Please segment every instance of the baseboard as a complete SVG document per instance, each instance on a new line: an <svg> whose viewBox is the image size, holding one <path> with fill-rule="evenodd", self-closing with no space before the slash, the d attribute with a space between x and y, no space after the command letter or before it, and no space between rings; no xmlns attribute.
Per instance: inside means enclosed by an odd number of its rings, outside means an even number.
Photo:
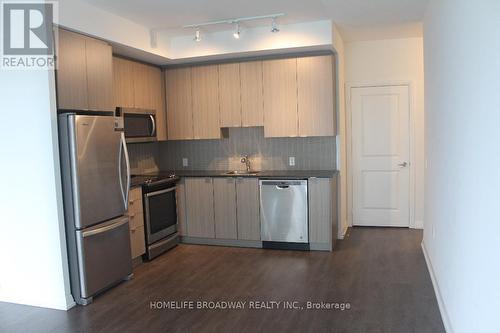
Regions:
<svg viewBox="0 0 500 333"><path fill-rule="evenodd" d="M197 237L181 236L179 241L186 244L205 245L227 246L234 247L243 247L258 248L262 248L262 241L236 240L217 239L209 238L201 238Z"/></svg>
<svg viewBox="0 0 500 333"><path fill-rule="evenodd" d="M341 229L341 234L339 235L338 239L342 240L344 239L349 227L348 222L347 224L346 222L345 227L342 231Z"/></svg>
<svg viewBox="0 0 500 333"><path fill-rule="evenodd" d="M431 279L437 300L441 316L446 332L453 333L453 331L445 306L444 302L442 298L441 294L430 258L427 252L423 239L421 245Z"/></svg>

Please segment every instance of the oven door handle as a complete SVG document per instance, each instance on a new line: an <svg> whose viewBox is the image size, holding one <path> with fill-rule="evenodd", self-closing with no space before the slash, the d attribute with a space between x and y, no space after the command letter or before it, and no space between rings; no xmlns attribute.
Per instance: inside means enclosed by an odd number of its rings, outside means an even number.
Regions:
<svg viewBox="0 0 500 333"><path fill-rule="evenodd" d="M171 187L171 188L154 192L144 194L147 198L163 194L169 192L173 191L177 188L175 187Z"/></svg>

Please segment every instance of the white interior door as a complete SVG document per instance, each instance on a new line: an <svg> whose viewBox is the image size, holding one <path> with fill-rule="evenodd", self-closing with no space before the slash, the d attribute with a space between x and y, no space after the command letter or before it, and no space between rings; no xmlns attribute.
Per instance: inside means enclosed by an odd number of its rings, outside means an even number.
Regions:
<svg viewBox="0 0 500 333"><path fill-rule="evenodd" d="M409 92L408 86L385 86L381 87L351 88L352 139L353 191L353 224L363 226L389 226L408 227L410 220L410 208L409 204L410 190L410 177L409 158L410 154L409 107Z"/></svg>

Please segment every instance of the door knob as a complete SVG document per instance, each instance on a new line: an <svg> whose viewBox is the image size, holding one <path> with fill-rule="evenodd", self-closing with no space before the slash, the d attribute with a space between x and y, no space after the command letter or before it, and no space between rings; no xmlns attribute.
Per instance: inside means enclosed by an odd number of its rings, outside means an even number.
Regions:
<svg viewBox="0 0 500 333"><path fill-rule="evenodd" d="M398 166L402 168L406 167L408 164L407 162L401 162L403 163L399 163Z"/></svg>

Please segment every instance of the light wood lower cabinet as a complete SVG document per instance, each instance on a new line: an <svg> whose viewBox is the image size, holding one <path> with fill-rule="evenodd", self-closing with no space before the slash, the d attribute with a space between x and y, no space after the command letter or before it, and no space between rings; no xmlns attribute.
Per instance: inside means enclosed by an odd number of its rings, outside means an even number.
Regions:
<svg viewBox="0 0 500 333"><path fill-rule="evenodd" d="M129 207L128 211L129 221L130 234L131 250L131 255L132 259L136 258L140 256L145 253L145 242L144 221L143 217L142 194L142 190L140 187L131 189L129 193Z"/></svg>
<svg viewBox="0 0 500 333"><path fill-rule="evenodd" d="M180 236L187 236L187 232L186 209L186 202L185 181L182 177L178 182L176 186L176 203L177 213L178 231Z"/></svg>
<svg viewBox="0 0 500 333"><path fill-rule="evenodd" d="M187 230L187 235L192 237L215 238L214 210L213 182L212 178L185 178L185 185L186 210Z"/></svg>
<svg viewBox="0 0 500 333"><path fill-rule="evenodd" d="M312 250L333 250L334 242L337 238L338 227L337 226L337 215L336 178L308 178L309 222L309 239Z"/></svg>
<svg viewBox="0 0 500 333"><path fill-rule="evenodd" d="M237 211L238 239L259 241L261 239L260 228L260 212L259 191L258 178L236 178L236 191Z"/></svg>
<svg viewBox="0 0 500 333"><path fill-rule="evenodd" d="M222 239L237 239L238 235L237 228L236 190L235 178L214 178L213 182L215 222L215 238Z"/></svg>

